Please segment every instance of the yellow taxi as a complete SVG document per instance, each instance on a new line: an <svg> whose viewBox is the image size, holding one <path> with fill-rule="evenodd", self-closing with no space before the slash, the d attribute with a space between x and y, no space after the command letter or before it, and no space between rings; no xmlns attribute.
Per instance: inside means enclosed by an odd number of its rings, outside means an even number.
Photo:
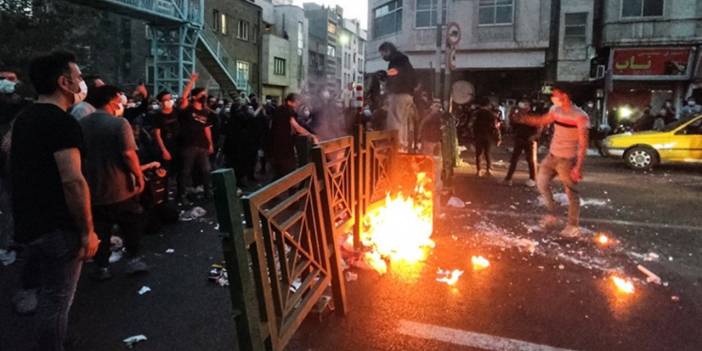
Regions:
<svg viewBox="0 0 702 351"><path fill-rule="evenodd" d="M601 151L607 156L621 158L632 168L638 170L649 170L660 163L702 163L702 114L692 118L675 122L668 125L661 131L650 131L618 134L607 137L603 142Z"/></svg>

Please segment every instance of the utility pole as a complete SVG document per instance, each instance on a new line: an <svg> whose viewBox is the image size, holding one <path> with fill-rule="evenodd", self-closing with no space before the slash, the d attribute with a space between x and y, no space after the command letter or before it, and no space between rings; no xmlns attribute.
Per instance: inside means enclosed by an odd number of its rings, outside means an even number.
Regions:
<svg viewBox="0 0 702 351"><path fill-rule="evenodd" d="M434 81L433 93L434 98L439 98L443 100L442 85L441 81L442 75L441 68L442 70L442 52L444 40L443 39L443 21L442 10L444 1L449 1L447 0L437 0L436 34L436 45L434 72L435 70Z"/></svg>
<svg viewBox="0 0 702 351"><path fill-rule="evenodd" d="M560 34L560 24L561 0L551 0L550 11L549 45L546 54L545 80L547 84L551 84L557 81L557 72Z"/></svg>

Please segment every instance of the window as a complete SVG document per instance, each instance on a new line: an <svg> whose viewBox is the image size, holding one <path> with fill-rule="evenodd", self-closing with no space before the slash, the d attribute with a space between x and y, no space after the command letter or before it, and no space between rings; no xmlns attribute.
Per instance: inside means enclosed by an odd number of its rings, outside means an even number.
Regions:
<svg viewBox="0 0 702 351"><path fill-rule="evenodd" d="M274 74L277 75L285 76L286 74L286 60L282 58L276 57L274 57Z"/></svg>
<svg viewBox="0 0 702 351"><path fill-rule="evenodd" d="M565 13L565 32L564 37L567 38L585 39L587 30L587 13Z"/></svg>
<svg viewBox="0 0 702 351"><path fill-rule="evenodd" d="M479 25L491 25L512 24L513 20L513 0L479 0Z"/></svg>
<svg viewBox="0 0 702 351"><path fill-rule="evenodd" d="M218 10L213 10L213 15L211 24L212 26L212 30L216 32L219 32L219 28L220 22L219 23L220 18L220 14Z"/></svg>
<svg viewBox="0 0 702 351"><path fill-rule="evenodd" d="M378 38L387 35L399 32L402 26L402 0L394 0L384 4L384 5L378 7L373 10L373 37Z"/></svg>
<svg viewBox="0 0 702 351"><path fill-rule="evenodd" d="M652 17L663 16L663 10L664 0L622 0L622 17Z"/></svg>
<svg viewBox="0 0 702 351"><path fill-rule="evenodd" d="M328 33L333 34L335 34L337 30L337 28L336 24L330 21L328 24L327 29Z"/></svg>
<svg viewBox="0 0 702 351"><path fill-rule="evenodd" d="M336 56L335 51L335 47L331 45L328 45L327 50L327 56L332 56L332 57Z"/></svg>
<svg viewBox="0 0 702 351"><path fill-rule="evenodd" d="M226 14L221 14L220 17L220 33L224 35L228 34L227 29L227 18Z"/></svg>
<svg viewBox="0 0 702 351"><path fill-rule="evenodd" d="M236 77L235 77L238 90L248 91L249 80L250 70L250 64L245 61L237 61L236 64Z"/></svg>
<svg viewBox="0 0 702 351"><path fill-rule="evenodd" d="M436 20L437 18L438 0L416 0L416 12L415 27L420 28L435 27L437 24ZM447 1L443 1L443 8L442 17L445 22L446 16L446 5Z"/></svg>
<svg viewBox="0 0 702 351"><path fill-rule="evenodd" d="M247 40L249 39L249 23L248 21L240 20L238 24L237 33L237 37L238 39Z"/></svg>

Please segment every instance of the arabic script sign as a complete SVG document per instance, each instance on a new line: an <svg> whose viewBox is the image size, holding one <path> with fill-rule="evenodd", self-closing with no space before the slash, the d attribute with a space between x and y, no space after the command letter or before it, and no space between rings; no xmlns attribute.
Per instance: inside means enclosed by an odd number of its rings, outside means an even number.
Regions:
<svg viewBox="0 0 702 351"><path fill-rule="evenodd" d="M687 47L683 48L615 48L612 57L612 71L615 76L669 76L680 77L689 75L689 67L691 55L691 48Z"/></svg>

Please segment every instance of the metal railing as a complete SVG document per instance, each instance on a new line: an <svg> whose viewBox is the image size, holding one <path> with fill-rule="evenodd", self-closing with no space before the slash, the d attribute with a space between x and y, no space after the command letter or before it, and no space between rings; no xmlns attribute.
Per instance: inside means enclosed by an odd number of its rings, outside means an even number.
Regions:
<svg viewBox="0 0 702 351"><path fill-rule="evenodd" d="M216 62L222 69L225 74L232 84L238 87L236 79L236 61L221 44L215 33L208 29L202 29L199 34L199 40L210 53Z"/></svg>
<svg viewBox="0 0 702 351"><path fill-rule="evenodd" d="M101 0L101 2L127 7L137 11L145 12L156 17L165 18L181 22L187 22L196 26L201 26L204 22L204 0Z"/></svg>

